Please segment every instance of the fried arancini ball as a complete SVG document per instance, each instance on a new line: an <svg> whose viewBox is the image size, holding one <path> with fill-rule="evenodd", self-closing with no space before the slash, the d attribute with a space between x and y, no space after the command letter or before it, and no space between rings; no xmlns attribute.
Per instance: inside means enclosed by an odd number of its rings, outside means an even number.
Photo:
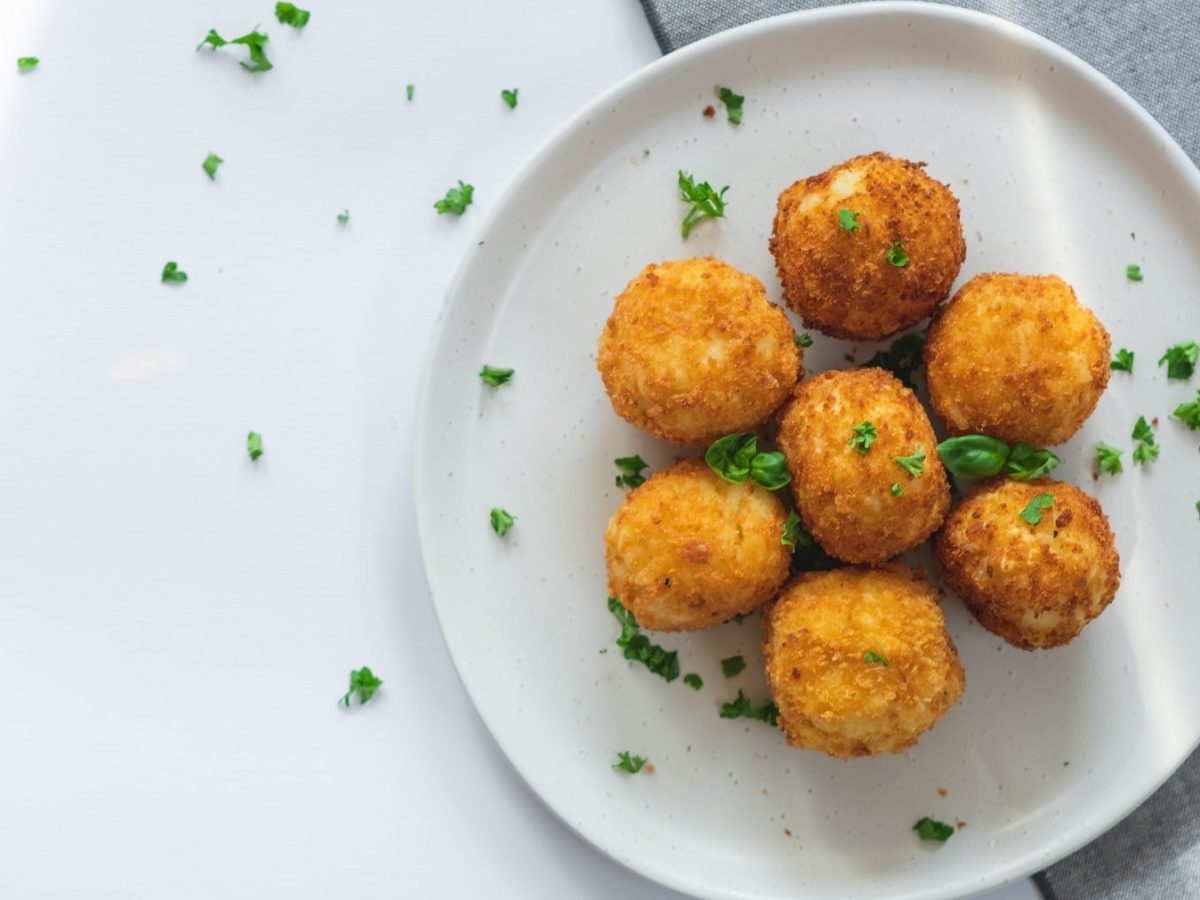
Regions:
<svg viewBox="0 0 1200 900"><path fill-rule="evenodd" d="M934 555L947 586L957 592L982 625L1015 646L1029 650L1067 644L1112 601L1120 582L1119 560L1112 531L1097 500L1070 484L1044 479L1025 482L1002 478L980 482L951 514L934 542ZM1020 516L1033 499L1042 494L1051 494L1054 502L1042 511L1040 523L1032 525Z"/></svg>
<svg viewBox="0 0 1200 900"><path fill-rule="evenodd" d="M605 535L609 595L616 595L643 628L662 631L696 630L723 622L735 615L748 613L773 597L787 577L792 549L781 541L787 514L782 502L767 490L752 483L734 484L724 480L698 458L678 461L631 492L610 520Z"/></svg>
<svg viewBox="0 0 1200 900"><path fill-rule="evenodd" d="M945 471L935 450L937 441L927 415L912 391L883 369L872 368L827 372L801 382L781 417L777 439L792 475L792 490L800 516L813 537L829 555L850 563L878 565L922 543L943 521L949 505L949 489ZM921 456L919 476L911 475L896 459ZM856 426L865 431L867 423L873 431L873 441L860 436L852 446Z"/></svg>
<svg viewBox="0 0 1200 900"><path fill-rule="evenodd" d="M931 406L952 433L982 433L1011 443L1026 442L1039 446L1055 445L1069 439L1092 413L1110 377L1110 335L1093 313L1079 302L1072 288L1059 277L1010 274L981 274L965 283L932 323L924 349Z"/></svg>
<svg viewBox="0 0 1200 900"><path fill-rule="evenodd" d="M806 325L838 338L875 340L889 336L926 318L948 294L966 256L957 200L948 187L924 173L924 164L900 160L878 152L854 158L792 185L780 194L770 245L788 304L802 316Z"/></svg>
<svg viewBox="0 0 1200 900"><path fill-rule="evenodd" d="M763 615L764 647L768 684L779 711L779 725L792 745L843 757L898 753L913 745L958 699L964 689L964 673L938 603L936 590L915 571L898 562L883 569L853 567L800 574Z"/></svg>
<svg viewBox="0 0 1200 900"><path fill-rule="evenodd" d="M710 256L648 265L619 295L599 341L597 365L617 415L664 440L686 445L705 445L726 434L750 430L767 418L785 400L801 373L801 352L794 342L794 332L783 311L768 301L762 282Z"/></svg>

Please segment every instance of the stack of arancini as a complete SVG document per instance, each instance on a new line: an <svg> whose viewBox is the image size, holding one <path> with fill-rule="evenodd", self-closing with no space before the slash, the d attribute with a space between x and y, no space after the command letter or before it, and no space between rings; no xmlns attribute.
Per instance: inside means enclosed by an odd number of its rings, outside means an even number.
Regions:
<svg viewBox="0 0 1200 900"><path fill-rule="evenodd" d="M1025 650L1065 645L1111 602L1120 580L1113 535L1099 503L1076 487L1044 478L1022 482L1001 476L979 482L954 509L932 422L912 389L880 367L828 371L804 380L803 351L785 314L769 301L761 281L712 256L650 264L619 294L599 341L597 365L616 413L648 434L698 449L728 435L759 430L785 457L794 512L772 491L747 478L733 484L698 457L680 459L629 493L608 524L605 535L609 591L649 630L676 631L706 628L761 608L767 680L788 742L843 758L904 751L947 711L962 694L965 677L932 583L898 557L931 538L942 577L986 628ZM882 340L933 316L924 350L931 407L951 435L984 434L1012 444L1053 445L1069 439L1093 411L1108 379L1109 337L1103 326L1057 275L980 274L968 281L946 302L966 255L958 203L948 187L925 174L924 165L873 152L791 185L780 195L770 244L786 302L808 328L839 338ZM784 538L794 515L838 568L790 575L794 548ZM1047 512L1035 524L1020 514L1035 497Z"/></svg>

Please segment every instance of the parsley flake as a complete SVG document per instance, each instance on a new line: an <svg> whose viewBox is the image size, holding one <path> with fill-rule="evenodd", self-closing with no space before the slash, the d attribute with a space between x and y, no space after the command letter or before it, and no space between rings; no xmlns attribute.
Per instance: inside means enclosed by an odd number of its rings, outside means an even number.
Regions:
<svg viewBox="0 0 1200 900"><path fill-rule="evenodd" d="M737 94L727 87L718 85L717 92L718 99L726 106L728 120L730 124L737 125L741 124L743 115L743 108L745 97Z"/></svg>
<svg viewBox="0 0 1200 900"><path fill-rule="evenodd" d="M867 664L881 665L884 667L888 667L888 662L884 657L873 651L869 650L864 653L863 661Z"/></svg>
<svg viewBox="0 0 1200 900"><path fill-rule="evenodd" d="M224 161L221 157L214 153L210 152L206 157L202 164L202 168L211 180L215 180L215 176L219 167Z"/></svg>
<svg viewBox="0 0 1200 900"><path fill-rule="evenodd" d="M290 2L277 2L275 8L275 14L278 21L282 24L289 25L297 29L302 29L308 22L311 15L310 11L301 9Z"/></svg>
<svg viewBox="0 0 1200 900"><path fill-rule="evenodd" d="M679 169L678 174L678 185L682 201L692 206L681 223L681 235L686 240L695 224L706 218L724 218L726 202L723 197L730 187L725 186L718 192L706 181L697 185L691 175Z"/></svg>
<svg viewBox="0 0 1200 900"><path fill-rule="evenodd" d="M1198 389L1196 399L1179 404L1171 414L1175 418L1179 419L1189 430L1196 430L1200 429L1200 391Z"/></svg>
<svg viewBox="0 0 1200 900"><path fill-rule="evenodd" d="M615 477L616 486L626 486L632 488L636 488L645 483L646 479L641 473L648 465L638 454L633 456L617 458L613 463L623 472Z"/></svg>
<svg viewBox="0 0 1200 900"><path fill-rule="evenodd" d="M1054 495L1046 492L1035 496L1019 514L1021 519L1032 525L1039 525L1043 516L1043 511L1049 508L1054 502Z"/></svg>
<svg viewBox="0 0 1200 900"><path fill-rule="evenodd" d="M338 223L344 226L349 222L350 216L348 209L345 209L342 213L337 214L337 219Z"/></svg>
<svg viewBox="0 0 1200 900"><path fill-rule="evenodd" d="M923 451L921 445L918 444L914 453L908 456L895 456L891 458L912 477L918 477L923 473L923 469L926 456Z"/></svg>
<svg viewBox="0 0 1200 900"><path fill-rule="evenodd" d="M739 654L720 660L723 673L726 678L731 678L736 676L746 668L746 663L743 656Z"/></svg>
<svg viewBox="0 0 1200 900"><path fill-rule="evenodd" d="M922 349L926 339L926 332L912 332L899 337L889 349L878 351L864 363L864 367L878 367L889 371L910 389L914 387L912 379L914 372L923 365Z"/></svg>
<svg viewBox="0 0 1200 900"><path fill-rule="evenodd" d="M700 676L696 673L689 673L683 676L683 682L695 690L700 690L703 686L703 682Z"/></svg>
<svg viewBox="0 0 1200 900"><path fill-rule="evenodd" d="M1161 366L1165 361L1167 365L1167 379L1184 380L1189 379L1193 374L1198 356L1200 356L1200 345L1193 341L1170 346L1157 363Z"/></svg>
<svg viewBox="0 0 1200 900"><path fill-rule="evenodd" d="M256 27L252 32L237 38L227 41L218 34L215 29L211 29L196 49L200 50L207 45L215 49L231 44L239 44L247 47L249 54L250 62L241 61L240 65L249 72L256 73L268 71L274 67L265 54L265 46L269 40L268 34L259 32Z"/></svg>
<svg viewBox="0 0 1200 900"><path fill-rule="evenodd" d="M910 261L903 243L899 240L894 240L885 253L885 257L889 263L898 268L902 268L908 265Z"/></svg>
<svg viewBox="0 0 1200 900"><path fill-rule="evenodd" d="M1116 371L1133 372L1134 357L1135 353L1123 347L1117 351L1116 357L1110 363L1110 369Z"/></svg>
<svg viewBox="0 0 1200 900"><path fill-rule="evenodd" d="M503 537L514 525L516 517L512 515L506 510L502 508L492 508L490 511L490 520L491 526L497 535Z"/></svg>
<svg viewBox="0 0 1200 900"><path fill-rule="evenodd" d="M794 548L798 547L809 548L813 546L813 539L810 533L804 528L802 520L795 510L790 510L782 530L781 543Z"/></svg>
<svg viewBox="0 0 1200 900"><path fill-rule="evenodd" d="M860 214L848 208L840 208L837 214L838 222L841 228L851 232L859 229L860 226L858 220Z"/></svg>
<svg viewBox="0 0 1200 900"><path fill-rule="evenodd" d="M518 88L513 88L512 90L506 89L501 90L500 95L505 104L511 109L515 109L518 104Z"/></svg>
<svg viewBox="0 0 1200 900"><path fill-rule="evenodd" d="M164 266L161 277L162 283L169 283L180 284L185 282L189 279L186 273L178 269L178 264L174 261L168 261Z"/></svg>
<svg viewBox="0 0 1200 900"><path fill-rule="evenodd" d="M781 451L758 452L756 435L752 432L730 434L711 443L705 455L705 461L713 471L731 483L742 484L750 480L769 490L778 490L791 481L791 476L786 466L786 461Z"/></svg>
<svg viewBox="0 0 1200 900"><path fill-rule="evenodd" d="M929 817L922 817L913 827L922 841L944 843L952 836L955 830L953 826Z"/></svg>
<svg viewBox="0 0 1200 900"><path fill-rule="evenodd" d="M1124 470L1121 459L1123 451L1104 442L1098 442L1096 446L1096 456L1094 471L1097 477L1106 474L1114 475L1119 474Z"/></svg>
<svg viewBox="0 0 1200 900"><path fill-rule="evenodd" d="M490 365L484 364L479 373L479 377L487 384L494 388L506 383L511 379L515 372L513 368L494 367Z"/></svg>
<svg viewBox="0 0 1200 900"><path fill-rule="evenodd" d="M813 340L810 334L806 333L802 333L794 335L794 340L797 347L804 348L808 348L812 346Z"/></svg>
<svg viewBox="0 0 1200 900"><path fill-rule="evenodd" d="M252 461L256 461L264 454L263 445L263 439L260 433L252 431L247 434L247 450L249 457Z"/></svg>
<svg viewBox="0 0 1200 900"><path fill-rule="evenodd" d="M1128 281L1139 282L1143 281L1143 275L1139 265L1135 264L1129 264L1126 268L1126 276Z"/></svg>
<svg viewBox="0 0 1200 900"><path fill-rule="evenodd" d="M30 56L31 57L19 57L17 60L17 64L19 71L25 72L30 71L37 67L40 61L39 58Z"/></svg>
<svg viewBox="0 0 1200 900"><path fill-rule="evenodd" d="M415 92L415 85L411 83L408 83L405 88L406 97L407 101L411 102L413 100Z"/></svg>
<svg viewBox="0 0 1200 900"><path fill-rule="evenodd" d="M1155 461L1159 457L1160 448L1156 445L1153 431L1144 416L1138 418L1132 433L1132 437L1137 443L1132 454L1132 458L1135 463L1142 464Z"/></svg>
<svg viewBox="0 0 1200 900"><path fill-rule="evenodd" d="M757 705L753 704L739 688L737 698L733 701L722 704L719 713L720 717L729 719L738 718L748 718L764 722L773 726L777 725L779 712L778 708L772 700L768 699Z"/></svg>
<svg viewBox="0 0 1200 900"><path fill-rule="evenodd" d="M647 760L643 756L632 755L627 751L622 751L618 753L618 762L612 766L613 770L621 771L631 774L636 774L642 770Z"/></svg>
<svg viewBox="0 0 1200 900"><path fill-rule="evenodd" d="M1154 443L1154 436L1151 427L1144 416L1140 416L1135 425L1131 436L1136 441L1142 441L1150 443Z"/></svg>
<svg viewBox="0 0 1200 900"><path fill-rule="evenodd" d="M890 491L893 497L899 497L903 492L903 487L898 483L893 483L891 486Z"/></svg>
<svg viewBox="0 0 1200 900"><path fill-rule="evenodd" d="M1195 506L1196 504L1196 509L1199 516L1200 514L1200 500L1197 500Z"/></svg>
<svg viewBox="0 0 1200 900"><path fill-rule="evenodd" d="M351 671L349 689L340 701L344 706L349 707L352 695L357 694L360 706L367 703L375 694L383 682L373 674L369 667L364 666L360 669Z"/></svg>
<svg viewBox="0 0 1200 900"><path fill-rule="evenodd" d="M667 651L662 647L651 642L640 630L633 613L624 607L617 596L610 596L608 600L608 608L622 626L622 630L616 641L617 646L624 648L624 658L644 664L651 672L670 682L679 676L680 670L677 651Z"/></svg>
<svg viewBox="0 0 1200 900"><path fill-rule="evenodd" d="M866 454L877 437L875 426L869 420L852 426L852 435L847 444L852 447L861 455Z"/></svg>
<svg viewBox="0 0 1200 900"><path fill-rule="evenodd" d="M474 186L459 180L457 187L450 188L443 199L435 201L434 207L439 214L452 214L460 217L473 201Z"/></svg>

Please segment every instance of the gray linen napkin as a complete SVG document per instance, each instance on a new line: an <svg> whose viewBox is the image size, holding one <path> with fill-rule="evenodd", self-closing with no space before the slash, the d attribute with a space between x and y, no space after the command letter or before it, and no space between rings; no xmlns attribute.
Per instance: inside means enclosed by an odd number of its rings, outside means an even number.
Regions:
<svg viewBox="0 0 1200 900"><path fill-rule="evenodd" d="M1092 2L1044 0L958 0L952 4L1005 17L1055 41L1103 72L1139 102L1173 135L1194 162L1200 162L1200 0L1096 0ZM1200 750L1140 808L1098 840L1034 878L1048 900L1156 900L1200 897ZM830 0L641 0L657 41L665 53L730 27L783 12L839 4Z"/></svg>

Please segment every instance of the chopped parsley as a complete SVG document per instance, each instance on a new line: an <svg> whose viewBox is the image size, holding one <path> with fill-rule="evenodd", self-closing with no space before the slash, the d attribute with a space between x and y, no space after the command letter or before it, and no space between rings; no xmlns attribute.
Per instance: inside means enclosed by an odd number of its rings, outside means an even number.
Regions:
<svg viewBox="0 0 1200 900"><path fill-rule="evenodd" d="M1035 496L1019 514L1021 519L1032 525L1039 525L1043 516L1043 511L1049 508L1054 502L1054 495L1046 492Z"/></svg>
<svg viewBox="0 0 1200 900"><path fill-rule="evenodd" d="M1195 430L1200 429L1200 390L1198 390L1196 399L1179 404L1172 413L1172 417L1179 419L1189 430Z"/></svg>
<svg viewBox="0 0 1200 900"><path fill-rule="evenodd" d="M415 85L411 83L408 83L405 88L406 97L407 101L411 102L413 100L415 92Z"/></svg>
<svg viewBox="0 0 1200 900"><path fill-rule="evenodd" d="M802 520L795 510L790 510L788 516L783 525L781 543L794 548L801 547L808 548L813 546L813 539L810 533L804 528Z"/></svg>
<svg viewBox="0 0 1200 900"><path fill-rule="evenodd" d="M912 332L899 337L889 349L878 351L864 363L864 367L880 367L890 372L911 389L914 385L912 379L913 374L923 363L922 349L926 339L926 332Z"/></svg>
<svg viewBox="0 0 1200 900"><path fill-rule="evenodd" d="M1123 371L1132 373L1135 353L1122 347L1110 363L1110 369L1116 371Z"/></svg>
<svg viewBox="0 0 1200 900"><path fill-rule="evenodd" d="M206 157L202 164L202 168L211 180L215 180L215 176L219 167L225 161L215 153L210 152Z"/></svg>
<svg viewBox="0 0 1200 900"><path fill-rule="evenodd" d="M649 465L638 455L618 458L613 461L622 474L615 476L615 482L617 486L624 486L632 488L640 487L647 479L640 473Z"/></svg>
<svg viewBox="0 0 1200 900"><path fill-rule="evenodd" d="M452 214L460 217L473 201L474 186L459 180L457 187L450 188L443 199L435 201L434 207L439 214Z"/></svg>
<svg viewBox="0 0 1200 900"><path fill-rule="evenodd" d="M1193 341L1170 346L1157 363L1161 366L1165 361L1167 365L1167 379L1184 380L1189 379L1193 374L1198 356L1200 356L1200 345Z"/></svg>
<svg viewBox="0 0 1200 900"><path fill-rule="evenodd" d="M161 279L162 283L183 283L187 281L188 277L186 273L178 269L178 264L174 261L168 261L165 265L162 272Z"/></svg>
<svg viewBox="0 0 1200 900"><path fill-rule="evenodd" d="M268 71L274 67L265 54L265 46L269 40L268 34L259 32L256 27L252 32L237 38L227 41L218 34L215 29L210 29L207 35L197 47L197 51L208 45L215 50L228 44L238 44L246 46L249 52L250 63L241 60L240 65L249 72L256 73Z"/></svg>
<svg viewBox="0 0 1200 900"><path fill-rule="evenodd" d="M692 206L681 223L681 235L686 240L695 224L706 218L724 218L726 202L723 197L730 187L725 186L718 192L706 181L697 185L691 175L679 169L678 174L678 184L682 201Z"/></svg>
<svg viewBox="0 0 1200 900"><path fill-rule="evenodd" d="M954 833L954 827L946 823L927 817L922 817L913 827L922 841L945 843Z"/></svg>
<svg viewBox="0 0 1200 900"><path fill-rule="evenodd" d="M357 694L360 705L367 703L375 694L383 682L375 676L369 667L364 666L360 669L351 671L349 689L340 701L344 706L349 707L352 695Z"/></svg>
<svg viewBox="0 0 1200 900"><path fill-rule="evenodd" d="M1060 458L1050 450L1035 448L1024 441L1013 446L1007 455L1006 466L1009 476L1016 480L1030 480L1045 476L1060 464Z"/></svg>
<svg viewBox="0 0 1200 900"><path fill-rule="evenodd" d="M501 98L510 109L515 109L518 104L518 88L510 89L503 89L500 93Z"/></svg>
<svg viewBox="0 0 1200 900"><path fill-rule="evenodd" d="M840 208L837 214L838 222L841 228L847 231L853 231L858 230L860 226L858 219L860 214L848 208Z"/></svg>
<svg viewBox="0 0 1200 900"><path fill-rule="evenodd" d="M746 663L743 656L739 654L721 660L722 671L726 678L731 678L736 676L746 668Z"/></svg>
<svg viewBox="0 0 1200 900"><path fill-rule="evenodd" d="M613 770L621 771L631 774L636 774L642 770L647 760L643 756L632 755L627 751L622 751L618 753L618 762L612 766Z"/></svg>
<svg viewBox="0 0 1200 900"><path fill-rule="evenodd" d="M494 388L506 383L511 379L515 372L513 368L494 367L490 365L484 364L479 373L479 377L487 384Z"/></svg>
<svg viewBox="0 0 1200 900"><path fill-rule="evenodd" d="M30 56L31 57L19 57L17 60L17 64L19 71L29 71L37 67L40 61L39 58Z"/></svg>
<svg viewBox="0 0 1200 900"><path fill-rule="evenodd" d="M772 700L768 699L757 705L753 704L739 688L737 698L733 701L722 704L719 712L720 718L749 718L764 722L773 726L777 725L779 712L778 708Z"/></svg>
<svg viewBox="0 0 1200 900"><path fill-rule="evenodd" d="M249 456L252 461L256 461L264 454L263 445L263 439L260 433L252 431L247 434L247 451Z"/></svg>
<svg viewBox="0 0 1200 900"><path fill-rule="evenodd" d="M695 690L700 690L703 686L703 682L700 676L696 673L689 673L683 676L683 682Z"/></svg>
<svg viewBox="0 0 1200 900"><path fill-rule="evenodd" d="M881 665L885 667L889 666L887 661L883 656L873 651L869 650L864 653L863 661L867 664Z"/></svg>
<svg viewBox="0 0 1200 900"><path fill-rule="evenodd" d="M290 2L277 2L275 8L275 14L278 21L282 24L289 25L297 29L302 29L308 22L311 15L310 11L301 9Z"/></svg>
<svg viewBox="0 0 1200 900"><path fill-rule="evenodd" d="M741 124L743 115L743 108L745 97L737 94L727 87L718 85L717 92L718 99L726 106L728 120L730 124L737 125Z"/></svg>
<svg viewBox="0 0 1200 900"><path fill-rule="evenodd" d="M337 214L337 221L343 226L347 224L350 218L350 215L348 209L345 209L342 213Z"/></svg>
<svg viewBox="0 0 1200 900"><path fill-rule="evenodd" d="M893 497L899 497L903 492L903 487L898 483L893 483L891 486L890 491Z"/></svg>
<svg viewBox="0 0 1200 900"><path fill-rule="evenodd" d="M908 456L895 456L891 459L913 477L919 477L923 472L924 463L926 458L921 446L918 444L914 453Z"/></svg>
<svg viewBox="0 0 1200 900"><path fill-rule="evenodd" d="M813 340L810 334L806 333L802 333L794 335L794 340L797 347L804 348L808 348L812 346Z"/></svg>
<svg viewBox="0 0 1200 900"><path fill-rule="evenodd" d="M777 490L792 481L782 452L757 452L757 436L752 432L730 434L711 443L705 455L705 461L717 474L731 483L742 484L749 479L770 490Z"/></svg>
<svg viewBox="0 0 1200 900"><path fill-rule="evenodd" d="M1132 453L1132 458L1135 463L1143 464L1154 461L1159 457L1160 448L1156 445L1153 431L1144 416L1138 418L1132 433L1132 437L1137 443Z"/></svg>
<svg viewBox="0 0 1200 900"><path fill-rule="evenodd" d="M1199 516L1200 514L1200 500L1197 500L1195 506L1196 504L1196 509Z"/></svg>
<svg viewBox="0 0 1200 900"><path fill-rule="evenodd" d="M852 447L861 455L866 454L877 437L875 426L869 421L865 421L852 426L852 435L847 444Z"/></svg>
<svg viewBox="0 0 1200 900"><path fill-rule="evenodd" d="M506 510L502 508L492 508L490 511L490 520L491 526L497 535L503 537L513 527L516 517L512 515Z"/></svg>
<svg viewBox="0 0 1200 900"><path fill-rule="evenodd" d="M616 641L617 646L624 648L624 658L642 663L652 672L670 682L679 676L680 670L677 651L667 651L660 646L652 643L640 630L633 613L624 607L617 596L610 596L608 600L608 608L622 626L622 630Z"/></svg>
<svg viewBox="0 0 1200 900"><path fill-rule="evenodd" d="M1139 282L1143 281L1143 275L1139 265L1135 264L1129 264L1126 268L1126 276L1128 281Z"/></svg>
<svg viewBox="0 0 1200 900"><path fill-rule="evenodd" d="M1096 446L1096 457L1094 469L1096 476L1107 474L1113 475L1120 474L1123 470L1121 458L1123 451L1104 442L1099 442Z"/></svg>
<svg viewBox="0 0 1200 900"><path fill-rule="evenodd" d="M898 268L902 268L908 265L910 261L903 243L899 240L894 240L885 253L885 257L889 263Z"/></svg>

